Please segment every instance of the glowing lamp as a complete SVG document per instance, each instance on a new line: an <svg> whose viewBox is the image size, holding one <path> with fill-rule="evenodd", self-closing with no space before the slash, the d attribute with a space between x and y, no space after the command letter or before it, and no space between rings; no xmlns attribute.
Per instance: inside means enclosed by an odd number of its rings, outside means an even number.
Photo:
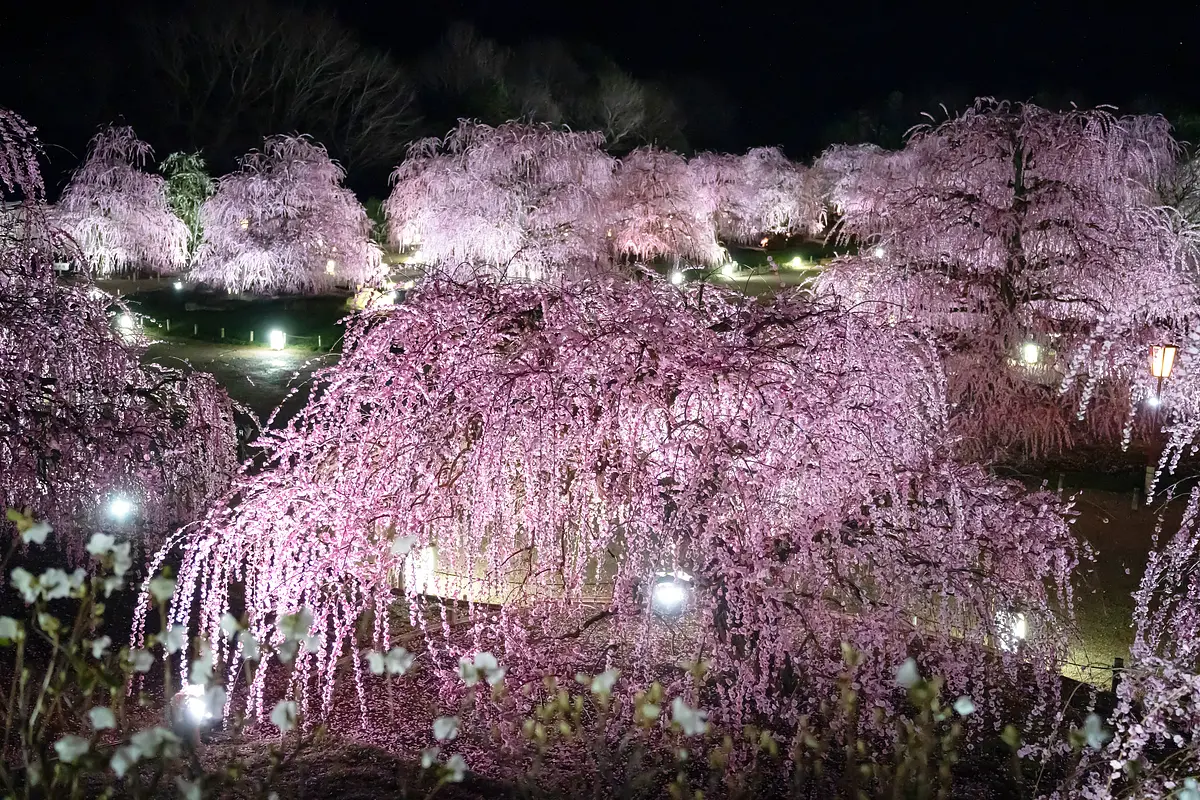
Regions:
<svg viewBox="0 0 1200 800"><path fill-rule="evenodd" d="M175 695L173 705L183 712L183 721L197 728L203 727L214 719L214 712L207 700L205 686L197 684L185 683L181 690Z"/></svg>
<svg viewBox="0 0 1200 800"><path fill-rule="evenodd" d="M129 313L121 313L116 320L118 329L124 332L132 332L135 327L135 320Z"/></svg>
<svg viewBox="0 0 1200 800"><path fill-rule="evenodd" d="M803 258L798 255L791 258L788 263L789 266L795 269L803 268L804 264Z"/></svg>
<svg viewBox="0 0 1200 800"><path fill-rule="evenodd" d="M1173 367L1178 348L1174 345L1157 345L1151 347L1151 375L1161 381L1170 377Z"/></svg>
<svg viewBox="0 0 1200 800"><path fill-rule="evenodd" d="M765 247L768 245L769 241L769 237L764 236L760 241L760 245L761 247Z"/></svg>
<svg viewBox="0 0 1200 800"><path fill-rule="evenodd" d="M679 575L660 576L655 582L651 592L651 608L655 613L665 617L672 617L679 616L686 608L689 595L689 583L685 578Z"/></svg>
<svg viewBox="0 0 1200 800"><path fill-rule="evenodd" d="M179 291L183 289L183 283L179 281L175 281L173 285L174 289L177 291Z"/></svg>
<svg viewBox="0 0 1200 800"><path fill-rule="evenodd" d="M1040 348L1036 343L1028 342L1021 346L1021 359L1027 365L1033 365L1038 363L1040 356Z"/></svg>
<svg viewBox="0 0 1200 800"><path fill-rule="evenodd" d="M335 274L336 266L336 262L333 258L326 261L325 269L326 273L330 275Z"/></svg>
<svg viewBox="0 0 1200 800"><path fill-rule="evenodd" d="M129 517L134 509L133 503L128 499L122 496L117 496L110 500L108 507L108 515L118 521L123 521Z"/></svg>
<svg viewBox="0 0 1200 800"><path fill-rule="evenodd" d="M881 246L874 247L873 256L878 259L882 259L885 255L885 249Z"/></svg>
<svg viewBox="0 0 1200 800"><path fill-rule="evenodd" d="M284 349L286 345L286 333L278 329L274 329L269 332L269 336L268 340L270 349L280 351Z"/></svg>
<svg viewBox="0 0 1200 800"><path fill-rule="evenodd" d="M999 644L1002 649L1008 651L1016 650L1029 634L1029 627L1026 617L1023 612L1010 611L997 613L997 621Z"/></svg>
<svg viewBox="0 0 1200 800"><path fill-rule="evenodd" d="M1158 405L1157 401L1161 391L1163 381L1171 376L1178 347L1174 345L1165 344L1152 346L1150 353L1150 369L1152 377L1157 378L1157 385L1155 402L1150 405Z"/></svg>
<svg viewBox="0 0 1200 800"><path fill-rule="evenodd" d="M722 266L722 273L725 277L730 278L736 274L738 267L737 263L731 261Z"/></svg>
<svg viewBox="0 0 1200 800"><path fill-rule="evenodd" d="M671 284L676 285L681 285L684 281L684 273L678 270L673 270L670 275L670 280Z"/></svg>

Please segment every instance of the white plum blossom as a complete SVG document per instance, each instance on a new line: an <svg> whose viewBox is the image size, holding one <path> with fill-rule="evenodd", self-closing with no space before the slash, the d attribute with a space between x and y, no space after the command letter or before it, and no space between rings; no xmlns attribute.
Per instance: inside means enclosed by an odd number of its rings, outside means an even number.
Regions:
<svg viewBox="0 0 1200 800"><path fill-rule="evenodd" d="M297 715L297 705L294 701L288 700L281 700L276 703L270 715L270 721L280 729L281 733L286 733L292 730L296 727Z"/></svg>
<svg viewBox="0 0 1200 800"><path fill-rule="evenodd" d="M97 706L89 710L89 718L93 728L97 730L111 729L116 727L116 719L114 714L111 709L101 706Z"/></svg>
<svg viewBox="0 0 1200 800"><path fill-rule="evenodd" d="M458 674L466 686L473 687L478 683L481 677L485 678L488 684L494 686L501 681L506 673L506 669L500 667L494 655L489 652L484 651L476 654L473 660L464 657L459 659Z"/></svg>
<svg viewBox="0 0 1200 800"><path fill-rule="evenodd" d="M896 681L897 685L905 689L909 689L916 685L921 679L916 662L913 658L907 658L898 669L896 675Z"/></svg>
<svg viewBox="0 0 1200 800"><path fill-rule="evenodd" d="M6 616L0 616L0 639L16 640L21 634L21 629L19 623L13 618Z"/></svg>
<svg viewBox="0 0 1200 800"><path fill-rule="evenodd" d="M222 617L220 623L220 628L223 634L228 638L232 638L237 634L240 629L240 623L237 618L227 612Z"/></svg>
<svg viewBox="0 0 1200 800"><path fill-rule="evenodd" d="M595 694L604 695L611 694L614 685L620 674L620 670L616 669L610 669L597 675L591 680L590 690Z"/></svg>
<svg viewBox="0 0 1200 800"><path fill-rule="evenodd" d="M707 712L692 708L680 697L675 697L672 703L672 717L674 722L679 725L685 735L691 736L704 734L708 731Z"/></svg>
<svg viewBox="0 0 1200 800"><path fill-rule="evenodd" d="M435 738L439 741L450 741L456 738L459 732L460 719L456 716L443 716L434 720L433 729Z"/></svg>
<svg viewBox="0 0 1200 800"><path fill-rule="evenodd" d="M174 593L176 584L175 580L161 576L157 576L149 582L149 590L152 597L160 603L168 601Z"/></svg>
<svg viewBox="0 0 1200 800"><path fill-rule="evenodd" d="M21 536L23 542L42 545L47 537L52 531L50 524L45 521L39 521L22 531Z"/></svg>
<svg viewBox="0 0 1200 800"><path fill-rule="evenodd" d="M70 764L76 761L89 750L90 745L88 739L75 735L67 735L55 742L54 748L61 761Z"/></svg>
<svg viewBox="0 0 1200 800"><path fill-rule="evenodd" d="M168 654L174 654L183 648L186 643L186 639L187 629L181 625L172 625L162 638L164 648Z"/></svg>
<svg viewBox="0 0 1200 800"><path fill-rule="evenodd" d="M149 651L141 649L134 649L129 652L130 661L135 672L143 673L148 672L154 664L154 659L152 655Z"/></svg>
<svg viewBox="0 0 1200 800"><path fill-rule="evenodd" d="M448 759L446 763L446 781L454 783L461 782L464 778L467 767L465 760L461 755L455 754Z"/></svg>
<svg viewBox="0 0 1200 800"><path fill-rule="evenodd" d="M101 659L112 642L110 637L106 635L91 641L91 650L94 659Z"/></svg>
<svg viewBox="0 0 1200 800"><path fill-rule="evenodd" d="M21 594L26 603L35 603L39 596L39 588L37 580L30 572L21 567L14 568L11 574L12 584Z"/></svg>
<svg viewBox="0 0 1200 800"><path fill-rule="evenodd" d="M436 746L423 749L421 756L422 769L427 769L437 763L440 752L440 748Z"/></svg>

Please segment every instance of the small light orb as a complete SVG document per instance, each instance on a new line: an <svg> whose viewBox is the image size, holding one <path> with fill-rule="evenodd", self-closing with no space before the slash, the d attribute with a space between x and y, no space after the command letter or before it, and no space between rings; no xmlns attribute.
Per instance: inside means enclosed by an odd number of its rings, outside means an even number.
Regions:
<svg viewBox="0 0 1200 800"><path fill-rule="evenodd" d="M175 281L173 285L174 289L177 291L181 291L183 288L183 283L179 281Z"/></svg>
<svg viewBox="0 0 1200 800"><path fill-rule="evenodd" d="M184 686L180 693L183 697L183 705L192 723L199 725L211 719L212 713L205 701L205 688L201 685L188 683Z"/></svg>
<svg viewBox="0 0 1200 800"><path fill-rule="evenodd" d="M270 349L280 351L284 349L286 345L286 333L278 329L274 329L269 332L268 340Z"/></svg>
<svg viewBox="0 0 1200 800"><path fill-rule="evenodd" d="M768 245L769 241L769 237L765 236L760 240L760 245L761 247L765 247Z"/></svg>
<svg viewBox="0 0 1200 800"><path fill-rule="evenodd" d="M800 269L804 267L804 262L801 256L798 255L793 257L788 261L788 265L792 268L796 269Z"/></svg>
<svg viewBox="0 0 1200 800"><path fill-rule="evenodd" d="M677 270L673 270L670 275L670 280L671 284L676 285L681 285L684 281L684 275L682 271Z"/></svg>
<svg viewBox="0 0 1200 800"><path fill-rule="evenodd" d="M882 259L885 255L885 249L881 246L874 247L873 256L878 259Z"/></svg>
<svg viewBox="0 0 1200 800"><path fill-rule="evenodd" d="M333 258L326 261L325 269L326 273L330 275L334 275L336 270L336 262Z"/></svg>
<svg viewBox="0 0 1200 800"><path fill-rule="evenodd" d="M652 595L652 608L656 613L666 616L676 616L682 611L686 604L688 593L686 587L680 582L668 580L655 583Z"/></svg>
<svg viewBox="0 0 1200 800"><path fill-rule="evenodd" d="M734 261L730 261L722 266L722 273L725 277L730 278L734 277L738 271L739 267L738 263Z"/></svg>
<svg viewBox="0 0 1200 800"><path fill-rule="evenodd" d="M1157 407L1161 404L1161 400L1156 394L1147 398L1146 402L1148 406L1153 407Z"/></svg>
<svg viewBox="0 0 1200 800"><path fill-rule="evenodd" d="M123 521L131 515L134 509L133 503L128 499L122 496L118 496L109 501L108 512L111 517L119 521Z"/></svg>
<svg viewBox="0 0 1200 800"><path fill-rule="evenodd" d="M123 313L118 315L116 320L118 329L124 332L131 332L136 328L136 323L131 314Z"/></svg>
<svg viewBox="0 0 1200 800"><path fill-rule="evenodd" d="M1035 343L1029 342L1022 345L1021 352L1021 357L1023 362L1028 365L1032 365L1038 363L1040 356L1040 347Z"/></svg>

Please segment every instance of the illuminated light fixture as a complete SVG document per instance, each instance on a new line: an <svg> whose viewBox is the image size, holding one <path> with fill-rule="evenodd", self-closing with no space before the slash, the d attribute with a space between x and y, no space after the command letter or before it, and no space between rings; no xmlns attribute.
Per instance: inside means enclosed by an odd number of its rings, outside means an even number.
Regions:
<svg viewBox="0 0 1200 800"><path fill-rule="evenodd" d="M212 719L213 714L205 698L205 689L203 685L187 683L180 692L182 705L192 723L198 726Z"/></svg>
<svg viewBox="0 0 1200 800"><path fill-rule="evenodd" d="M798 255L791 258L788 263L789 266L796 269L804 268L804 262L801 256Z"/></svg>
<svg viewBox="0 0 1200 800"><path fill-rule="evenodd" d="M286 345L286 333L278 329L274 329L269 332L268 342L271 350L282 351Z"/></svg>
<svg viewBox="0 0 1200 800"><path fill-rule="evenodd" d="M129 335L135 331L136 327L136 322L133 316L127 313L122 313L117 316L116 321L118 330L124 334Z"/></svg>
<svg viewBox="0 0 1200 800"><path fill-rule="evenodd" d="M244 230L248 229L249 225L249 220L244 218L239 221L239 226Z"/></svg>
<svg viewBox="0 0 1200 800"><path fill-rule="evenodd" d="M336 262L333 258L326 261L325 269L326 273L330 275L335 274L336 266Z"/></svg>
<svg viewBox="0 0 1200 800"><path fill-rule="evenodd" d="M183 289L183 283L179 281L175 281L173 285L174 289L177 291L179 291Z"/></svg>
<svg viewBox="0 0 1200 800"><path fill-rule="evenodd" d="M1000 640L999 644L1003 650L1010 651L1014 650L1028 637L1029 631L1028 622L1023 612L998 612L997 618Z"/></svg>
<svg viewBox="0 0 1200 800"><path fill-rule="evenodd" d="M765 247L768 245L769 241L769 237L764 236L760 241L760 245L761 247Z"/></svg>
<svg viewBox="0 0 1200 800"><path fill-rule="evenodd" d="M1036 343L1028 342L1021 346L1021 360L1027 365L1033 365L1038 363L1040 356L1040 348Z"/></svg>
<svg viewBox="0 0 1200 800"><path fill-rule="evenodd" d="M722 273L724 276L729 278L734 277L738 270L739 265L735 262L731 261L722 266Z"/></svg>
<svg viewBox="0 0 1200 800"><path fill-rule="evenodd" d="M691 578L686 573L676 572L674 573L660 573L656 578L651 591L651 607L653 611L661 616L672 617L679 616L686 609L691 587Z"/></svg>
<svg viewBox="0 0 1200 800"><path fill-rule="evenodd" d="M1154 395L1147 398L1147 404L1152 407L1157 407L1162 403L1158 395Z"/></svg>
<svg viewBox="0 0 1200 800"><path fill-rule="evenodd" d="M122 496L117 496L110 500L108 507L108 514L113 518L119 521L123 521L128 518L134 509L134 504L128 499Z"/></svg>
<svg viewBox="0 0 1200 800"><path fill-rule="evenodd" d="M670 280L671 284L676 285L681 285L684 281L684 273L678 270L673 270L670 275Z"/></svg>
<svg viewBox="0 0 1200 800"><path fill-rule="evenodd" d="M1150 354L1151 358L1150 369L1152 377L1157 378L1156 398L1161 392L1163 381L1170 377L1178 350L1178 346L1166 344L1152 346Z"/></svg>
<svg viewBox="0 0 1200 800"><path fill-rule="evenodd" d="M874 248L873 253L874 257L878 259L882 259L885 255L885 250L882 246L878 246Z"/></svg>

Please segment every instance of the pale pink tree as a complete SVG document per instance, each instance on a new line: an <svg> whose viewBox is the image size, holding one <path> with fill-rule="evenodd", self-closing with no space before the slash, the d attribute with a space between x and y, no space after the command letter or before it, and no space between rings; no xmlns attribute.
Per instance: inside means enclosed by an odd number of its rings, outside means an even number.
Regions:
<svg viewBox="0 0 1200 800"><path fill-rule="evenodd" d="M343 186L344 170L332 161L323 147L304 136L274 136L266 139L263 150L245 155L238 171L219 179L215 193L203 205L199 216L204 235L192 275L194 279L237 292L276 293L318 293L340 285L379 285L385 280L381 249L371 241L371 221L352 191Z"/></svg>
<svg viewBox="0 0 1200 800"><path fill-rule="evenodd" d="M91 140L87 156L64 190L54 210L57 225L74 240L86 266L101 275L132 270L145 269L160 273L174 272L185 267L188 254L189 233L187 227L173 212L168 202L166 184L163 178L145 169L147 160L153 156L150 146L137 138L131 127L115 126L104 129Z"/></svg>
<svg viewBox="0 0 1200 800"><path fill-rule="evenodd" d="M604 151L601 133L564 131L548 126L510 122L497 127L465 121L443 139L426 139L413 144L404 163L392 174L393 189L385 207L391 244L404 250L419 246L418 261L451 276L489 275L518 280L554 280L589 271L609 260L603 217L615 163Z"/></svg>
<svg viewBox="0 0 1200 800"><path fill-rule="evenodd" d="M688 165L706 197L717 235L723 242L757 243L764 235L818 234L824 228L825 211L819 175L804 166L788 160L778 148L754 148L742 156L714 153L702 153L691 159Z"/></svg>
<svg viewBox="0 0 1200 800"><path fill-rule="evenodd" d="M558 287L489 281L469 286L432 280L388 314L352 321L341 363L318 374L311 401L285 429L265 433L265 468L242 478L204 522L179 539L182 559L171 619L217 642L219 660L239 657L219 628L236 601L257 641L283 642L282 616L306 608L312 613L311 648L298 654L295 686L311 714L331 714L337 683L354 681L365 722L378 699L360 647L368 634L376 651L396 643L393 604L403 600L413 630L425 635L427 682L405 691L454 694L459 658L484 649L499 656L514 684L619 667L632 684L659 677L675 692L691 680L673 664L710 661L709 700L723 723L735 726L764 714L783 727L836 693L845 643L868 656L853 672L863 707L879 707L884 733L900 711L894 670L911 655L985 709L1015 680L1040 712L1055 701L1075 549L1060 500L954 461L937 358L919 338L860 316L786 295L769 307L720 290L677 291L656 280L605 278ZM499 705L478 696L477 714L497 724L502 747L519 747L521 719L533 702L513 692ZM995 650L1010 611L1026 614L1032 635L1017 651ZM660 606L655 586L665 580L691 586L681 615ZM237 707L261 714L274 665L266 665ZM439 596L460 601L466 627L444 624ZM429 721L413 716L401 724L419 731ZM365 614L376 621L370 633L358 627Z"/></svg>
<svg viewBox="0 0 1200 800"><path fill-rule="evenodd" d="M118 526L160 540L168 528L191 521L214 497L224 491L237 467L236 432L230 399L208 374L141 363L146 345L126 335L134 318L86 281L59 281L50 254L72 248L73 240L57 230L41 198L44 194L36 163L37 144L32 129L6 110L0 112L0 182L27 198L18 221L4 225L0 246L0 441L0 507L30 508L62 534L54 539L78 555L84 543L77 533Z"/></svg>
<svg viewBox="0 0 1200 800"><path fill-rule="evenodd" d="M613 250L618 255L642 260L665 259L692 264L714 266L727 260L727 254L717 241L712 200L685 159L676 153L644 146L633 151L621 159L612 188L607 216Z"/></svg>
<svg viewBox="0 0 1200 800"><path fill-rule="evenodd" d="M1150 345L1175 339L1183 321L1198 309L1192 280L1195 234L1173 211L1154 206L1152 188L1164 172L1173 169L1176 149L1165 120L1155 117L1115 117L1103 110L1055 113L1037 107L982 100L961 116L917 131L900 152L858 148L835 148L817 167L826 174L842 242L857 244L858 254L837 260L822 276L819 287L889 321L910 321L932 333L944 354L953 414L965 453L1016 459L1056 452L1088 437L1129 440L1133 410L1156 391L1146 366Z"/></svg>

